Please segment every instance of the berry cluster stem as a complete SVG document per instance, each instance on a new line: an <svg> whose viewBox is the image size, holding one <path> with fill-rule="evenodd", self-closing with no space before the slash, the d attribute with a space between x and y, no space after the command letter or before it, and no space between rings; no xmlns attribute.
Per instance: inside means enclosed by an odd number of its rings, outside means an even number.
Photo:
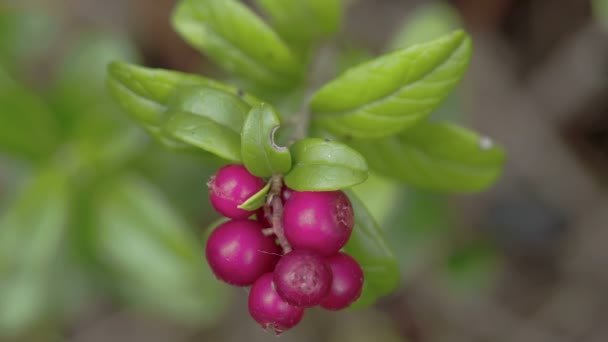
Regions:
<svg viewBox="0 0 608 342"><path fill-rule="evenodd" d="M283 176L278 174L272 176L271 181L271 187L269 192L270 204L272 208L271 224L275 235L276 235L283 250L284 255L285 254L289 253L292 249L290 245L285 236L282 222L283 210L283 206L281 198L281 192L283 184Z"/></svg>

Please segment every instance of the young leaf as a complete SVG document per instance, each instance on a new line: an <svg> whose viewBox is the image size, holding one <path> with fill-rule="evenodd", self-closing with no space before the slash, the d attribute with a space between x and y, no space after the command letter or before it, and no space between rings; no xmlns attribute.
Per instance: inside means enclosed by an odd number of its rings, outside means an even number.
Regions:
<svg viewBox="0 0 608 342"><path fill-rule="evenodd" d="M486 137L480 137L476 133L450 123L442 122L424 121L418 125L395 136L379 140L354 140L350 143L363 154L375 170L381 174L420 188L442 191L461 192L480 191L494 183L500 174L505 157L503 150Z"/></svg>
<svg viewBox="0 0 608 342"><path fill-rule="evenodd" d="M281 36L288 42L292 43L296 46L306 48L315 40L335 33L340 25L343 7L342 0L294 0L290 1L278 0L257 0L258 4L270 18L272 25Z"/></svg>
<svg viewBox="0 0 608 342"><path fill-rule="evenodd" d="M355 226L349 241L345 247L345 251L359 262L363 270L365 278L362 295L350 308L362 308L373 304L378 298L391 292L397 287L399 279L399 271L397 261L393 252L385 240L382 231L359 198L351 190L345 190L352 204L355 215Z"/></svg>
<svg viewBox="0 0 608 342"><path fill-rule="evenodd" d="M467 34L462 31L458 31L430 42L414 46L385 55L351 69L326 85L315 94L311 102L311 109L316 113L313 117L315 124L320 126L341 137L378 138L392 135L418 122L430 114L455 86L464 74L471 56L471 41Z"/></svg>
<svg viewBox="0 0 608 342"><path fill-rule="evenodd" d="M124 110L139 124L143 126L150 134L159 139L162 143L171 147L177 143L163 136L160 130L161 125L165 118L165 113L168 103L177 89L186 86L194 86L205 87L235 95L250 105L258 104L258 100L238 89L204 77L166 70L147 68L122 62L112 62L108 68L108 86L111 93Z"/></svg>
<svg viewBox="0 0 608 342"><path fill-rule="evenodd" d="M261 104L251 109L245 121L241 135L241 153L244 164L251 173L259 177L268 177L276 173L286 173L291 167L291 155L287 147L278 146L275 141L275 131L279 128L280 122L278 117L272 106L265 104Z"/></svg>
<svg viewBox="0 0 608 342"><path fill-rule="evenodd" d="M54 295L52 283L57 269L57 262L62 250L62 244L68 219L69 201L67 178L62 172L54 169L42 171L25 190L21 196L0 219L0 303L0 337L27 332L44 317L49 313Z"/></svg>
<svg viewBox="0 0 608 342"><path fill-rule="evenodd" d="M271 183L269 181L264 188L263 188L240 205L239 204L238 208L246 210L251 211L257 210L263 206L266 200L266 195L271 187Z"/></svg>
<svg viewBox="0 0 608 342"><path fill-rule="evenodd" d="M114 288L131 304L181 321L203 323L213 323L225 311L226 294L225 289L215 278L204 261L204 257L197 238L174 212L165 199L156 189L136 178L125 178L105 188L96 198L97 218L98 225L95 230L94 239L100 260L108 268Z"/></svg>
<svg viewBox="0 0 608 342"><path fill-rule="evenodd" d="M205 54L216 63L231 73L262 85L274 87L282 87L291 85L302 77L303 67L295 56L271 28L245 6L237 1L233 0L181 0L178 4L172 17L172 22L175 29L184 39L197 49Z"/></svg>
<svg viewBox="0 0 608 342"><path fill-rule="evenodd" d="M178 88L173 97L168 100L168 111L164 114L167 118L162 128L164 135L181 142L192 145L217 155L222 158L237 162L241 162L241 143L240 134L245 119L250 106L238 97L220 90L198 86L186 86Z"/></svg>
<svg viewBox="0 0 608 342"><path fill-rule="evenodd" d="M330 191L349 187L361 183L368 178L368 168L365 159L356 151L341 143L317 138L307 138L294 143L290 148L293 159L293 166L290 172L285 176L285 183L291 188L298 191Z"/></svg>

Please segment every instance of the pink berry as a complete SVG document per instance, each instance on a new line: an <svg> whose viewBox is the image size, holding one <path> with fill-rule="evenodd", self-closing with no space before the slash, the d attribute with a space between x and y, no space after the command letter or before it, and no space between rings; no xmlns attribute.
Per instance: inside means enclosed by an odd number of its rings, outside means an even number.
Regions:
<svg viewBox="0 0 608 342"><path fill-rule="evenodd" d="M265 186L264 180L251 174L243 165L228 165L219 169L217 173L212 177L208 184L210 191L209 196L212 206L221 214L227 217L235 219L246 219L254 213L237 207L239 206Z"/></svg>
<svg viewBox="0 0 608 342"><path fill-rule="evenodd" d="M220 225L210 235L206 245L206 257L211 269L218 278L230 284L238 286L249 286L264 273L272 271L280 256L280 248L275 243L274 238L263 235L262 231L264 227L258 222L251 220L231 220Z"/></svg>
<svg viewBox="0 0 608 342"><path fill-rule="evenodd" d="M264 329L271 328L278 334L295 326L300 322L304 314L304 309L293 306L284 301L279 295L276 290L273 281L273 273L268 273L261 276L254 284L251 288L248 299L248 304L249 312L253 319L257 321Z"/></svg>
<svg viewBox="0 0 608 342"><path fill-rule="evenodd" d="M287 239L294 249L308 249L316 251L326 256L332 255L339 251L347 242L353 229L354 221L352 206L347 196L341 191L317 192L300 192L294 191L284 206L283 220L284 230Z"/></svg>
<svg viewBox="0 0 608 342"><path fill-rule="evenodd" d="M364 275L360 266L355 259L345 253L339 253L328 258L327 261L332 271L333 280L331 288L328 294L320 304L324 308L330 310L340 310L349 306L360 297L364 280Z"/></svg>
<svg viewBox="0 0 608 342"><path fill-rule="evenodd" d="M300 307L309 307L317 305L323 300L331 287L332 279L331 270L324 257L313 251L301 250L294 250L281 258L277 264L274 273L274 281L279 295L287 302L292 305Z"/></svg>

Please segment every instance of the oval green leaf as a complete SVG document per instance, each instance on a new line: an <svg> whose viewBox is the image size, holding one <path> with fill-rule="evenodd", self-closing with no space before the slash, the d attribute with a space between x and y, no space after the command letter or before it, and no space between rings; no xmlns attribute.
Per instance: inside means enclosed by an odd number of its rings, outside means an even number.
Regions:
<svg viewBox="0 0 608 342"><path fill-rule="evenodd" d="M301 78L304 67L273 30L243 4L233 0L181 0L178 4L172 17L172 22L175 29L185 40L216 63L229 72L259 84L267 86L280 87L290 85Z"/></svg>
<svg viewBox="0 0 608 342"><path fill-rule="evenodd" d="M256 210L260 208L265 204L266 200L266 196L271 187L271 183L269 181L264 188L263 188L240 205L239 204L238 208L250 211Z"/></svg>
<svg viewBox="0 0 608 342"><path fill-rule="evenodd" d="M382 231L374 219L360 199L351 190L345 190L352 204L355 215L355 226L351 236L344 250L359 262L363 270L365 278L361 297L350 307L354 309L366 307L373 304L380 297L388 294L396 288L400 278L397 260L393 252L385 239Z"/></svg>
<svg viewBox="0 0 608 342"><path fill-rule="evenodd" d="M241 162L241 144L240 133L250 106L238 97L220 90L197 86L185 86L177 89L172 98L168 102L168 109L165 114L166 120L162 128L162 134L180 142L200 148L227 160Z"/></svg>
<svg viewBox="0 0 608 342"><path fill-rule="evenodd" d="M186 146L163 135L161 131L161 125L166 118L165 114L169 102L174 96L178 89L187 86L194 86L205 87L215 90L219 90L238 97L251 106L260 102L241 90L210 79L195 75L160 69L154 69L121 62L114 62L109 65L107 82L110 92L119 104L136 122L142 126L154 137L167 147L180 149Z"/></svg>
<svg viewBox="0 0 608 342"><path fill-rule="evenodd" d="M454 192L470 192L483 190L495 182L501 173L505 157L503 149L492 142L489 138L481 136L460 126L445 122L425 121L395 136L379 140L354 140L350 143L365 156L374 170L381 174L419 188L441 191Z"/></svg>
<svg viewBox="0 0 608 342"><path fill-rule="evenodd" d="M256 0L257 3L268 16L273 27L287 42L299 48L306 48L316 40L332 34L336 32L341 23L343 7L342 0L293 0L289 1L279 0Z"/></svg>
<svg viewBox="0 0 608 342"><path fill-rule="evenodd" d="M259 177L268 177L276 173L286 173L291 167L291 155L288 148L279 146L275 143L275 139L274 135L280 124L279 117L271 106L263 103L250 110L245 121L241 135L241 153L244 164L251 173Z"/></svg>
<svg viewBox="0 0 608 342"><path fill-rule="evenodd" d="M211 324L219 318L226 308L226 288L218 282L204 261L204 254L198 238L188 226L176 214L169 205L163 195L146 183L137 178L124 178L104 188L103 192L96 196L97 222L94 241L96 245L99 259L109 272L113 287L131 305L181 321L199 324Z"/></svg>
<svg viewBox="0 0 608 342"><path fill-rule="evenodd" d="M361 183L368 178L368 167L364 158L356 151L344 144L324 139L314 138L307 138L294 143L290 148L293 159L293 166L290 172L285 176L285 183L291 188L298 191L328 191L346 188Z"/></svg>
<svg viewBox="0 0 608 342"><path fill-rule="evenodd" d="M29 331L45 317L49 315L52 308L55 287L54 282L58 265L57 262L64 248L62 242L66 232L69 210L69 192L67 176L58 170L50 169L41 172L23 192L10 208L0 217L0 303L0 338Z"/></svg>
<svg viewBox="0 0 608 342"><path fill-rule="evenodd" d="M326 85L315 94L311 102L311 108L314 113L313 122L340 137L377 138L393 135L427 117L443 100L462 78L471 56L471 40L464 31L457 31L449 35L427 43L414 46L385 55L351 69Z"/></svg>

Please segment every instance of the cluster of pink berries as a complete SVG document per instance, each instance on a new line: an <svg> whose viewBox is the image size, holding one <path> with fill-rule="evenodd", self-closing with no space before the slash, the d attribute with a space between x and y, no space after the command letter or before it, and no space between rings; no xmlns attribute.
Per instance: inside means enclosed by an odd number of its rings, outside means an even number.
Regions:
<svg viewBox="0 0 608 342"><path fill-rule="evenodd" d="M220 169L208 184L211 204L221 214L231 220L220 225L211 233L206 246L206 258L214 274L224 282L237 286L250 286L248 305L250 314L264 329L271 328L278 334L297 325L302 319L305 308L319 305L327 310L339 310L347 307L360 297L363 283L363 273L359 264L349 255L339 251L348 241L354 225L353 208L347 196L342 191L312 192L298 192L283 186L280 195L283 211L280 220L274 217L269 207L253 212L237 208L266 185L264 180L251 174L241 165L229 165ZM276 241L278 234L283 234L289 245L281 247ZM276 222L274 227L269 222Z"/></svg>

